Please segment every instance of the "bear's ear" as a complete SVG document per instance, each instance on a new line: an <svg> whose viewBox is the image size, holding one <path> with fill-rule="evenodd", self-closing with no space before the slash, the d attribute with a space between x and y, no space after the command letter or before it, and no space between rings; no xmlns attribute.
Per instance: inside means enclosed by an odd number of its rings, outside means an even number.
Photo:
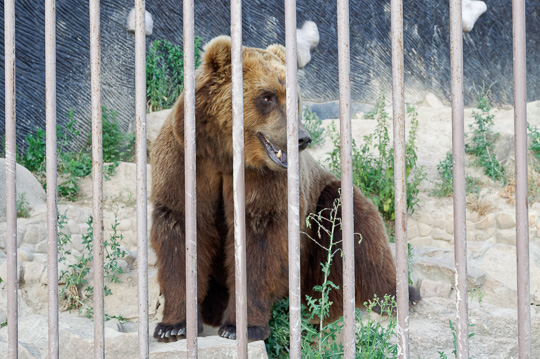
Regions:
<svg viewBox="0 0 540 359"><path fill-rule="evenodd" d="M284 64L286 64L286 51L285 47L279 44L273 44L269 46L268 46L266 50L271 53L277 56L283 63Z"/></svg>
<svg viewBox="0 0 540 359"><path fill-rule="evenodd" d="M231 40L229 36L224 35L216 37L204 46L204 53L202 57L202 61L211 71L215 72L220 71L225 67L230 66L231 62Z"/></svg>

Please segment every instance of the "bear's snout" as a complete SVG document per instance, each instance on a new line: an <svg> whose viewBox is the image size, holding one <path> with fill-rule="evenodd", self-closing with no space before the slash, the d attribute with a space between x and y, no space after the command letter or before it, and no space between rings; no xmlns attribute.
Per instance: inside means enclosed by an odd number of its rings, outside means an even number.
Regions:
<svg viewBox="0 0 540 359"><path fill-rule="evenodd" d="M310 134L305 130L301 129L300 131L299 129L299 150L301 151L307 148L308 146L312 141Z"/></svg>

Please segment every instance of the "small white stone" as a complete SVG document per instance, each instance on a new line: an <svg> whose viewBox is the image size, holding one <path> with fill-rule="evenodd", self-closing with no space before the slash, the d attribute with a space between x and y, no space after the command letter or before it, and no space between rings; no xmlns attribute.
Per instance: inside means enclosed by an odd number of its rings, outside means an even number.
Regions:
<svg viewBox="0 0 540 359"><path fill-rule="evenodd" d="M432 228L428 225L424 223L420 222L418 222L418 227L420 236L423 237L429 236L432 230Z"/></svg>
<svg viewBox="0 0 540 359"><path fill-rule="evenodd" d="M501 213L496 216L497 225L499 229L508 229L515 228L516 224L514 215L509 213Z"/></svg>
<svg viewBox="0 0 540 359"><path fill-rule="evenodd" d="M481 1L467 0L463 0L462 5L462 20L463 32L470 32L473 28L475 23L482 14L487 10L487 6L485 2Z"/></svg>
<svg viewBox="0 0 540 359"><path fill-rule="evenodd" d="M423 298L434 297L448 298L451 292L452 288L451 284L443 282L435 281L427 279L422 279L420 286L420 294Z"/></svg>
<svg viewBox="0 0 540 359"><path fill-rule="evenodd" d="M153 19L151 14L146 10L145 11L145 35L148 36L152 35L153 31ZM128 32L135 32L135 8L133 8L129 13L127 21L127 28Z"/></svg>
<svg viewBox="0 0 540 359"><path fill-rule="evenodd" d="M308 64L311 59L311 55L310 51L318 45L320 39L318 29L316 23L312 21L306 21L303 25L301 29L297 29L297 54L298 68L303 68Z"/></svg>

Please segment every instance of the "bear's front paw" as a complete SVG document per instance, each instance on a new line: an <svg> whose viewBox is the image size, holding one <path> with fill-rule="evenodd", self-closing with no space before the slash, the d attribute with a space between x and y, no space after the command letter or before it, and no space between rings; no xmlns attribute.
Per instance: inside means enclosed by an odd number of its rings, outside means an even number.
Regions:
<svg viewBox="0 0 540 359"><path fill-rule="evenodd" d="M248 341L264 340L270 335L270 330L268 326L249 326L248 329ZM218 334L222 337L235 340L237 338L236 333L236 326L232 325L224 325L219 329Z"/></svg>
<svg viewBox="0 0 540 359"><path fill-rule="evenodd" d="M186 322L182 320L182 322L174 324L169 324L159 323L156 327L154 333L154 337L160 342L174 342L178 340L186 337ZM198 333L202 333L203 329L202 323L199 323L198 328Z"/></svg>

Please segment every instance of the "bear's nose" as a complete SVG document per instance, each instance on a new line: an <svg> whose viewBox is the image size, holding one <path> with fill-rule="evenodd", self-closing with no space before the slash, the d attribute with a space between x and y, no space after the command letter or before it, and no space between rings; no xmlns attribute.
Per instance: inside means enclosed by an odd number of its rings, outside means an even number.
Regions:
<svg viewBox="0 0 540 359"><path fill-rule="evenodd" d="M312 141L312 140L308 132L304 130L300 130L299 133L299 150L301 151L305 149Z"/></svg>

